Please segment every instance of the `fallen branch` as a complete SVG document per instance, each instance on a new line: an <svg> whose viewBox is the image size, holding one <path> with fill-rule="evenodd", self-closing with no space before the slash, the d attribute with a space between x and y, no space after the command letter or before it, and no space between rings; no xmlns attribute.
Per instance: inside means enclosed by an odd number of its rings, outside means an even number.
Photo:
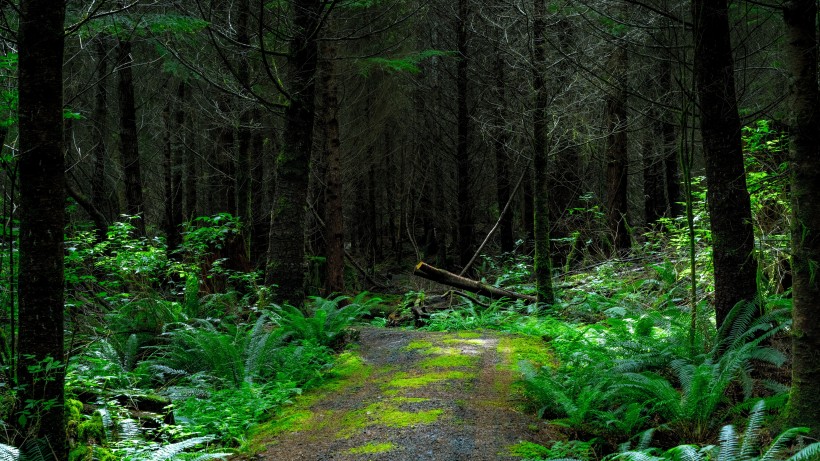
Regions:
<svg viewBox="0 0 820 461"><path fill-rule="evenodd" d="M447 271L429 265L423 262L419 262L415 268L413 274L420 277L439 283L461 289L470 291L488 297L497 299L501 298L520 299L534 303L536 302L536 297L522 294L499 288L477 281L469 279Z"/></svg>

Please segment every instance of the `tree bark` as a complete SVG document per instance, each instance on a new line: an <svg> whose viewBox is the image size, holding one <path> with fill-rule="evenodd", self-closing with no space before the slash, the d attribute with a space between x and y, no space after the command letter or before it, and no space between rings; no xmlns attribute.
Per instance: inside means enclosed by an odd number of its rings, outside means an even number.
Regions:
<svg viewBox="0 0 820 461"><path fill-rule="evenodd" d="M791 200L793 217L792 228L793 323L792 328L792 380L787 413L789 425L810 427L813 437L820 437L820 363L817 359L820 354L820 279L817 274L820 257L820 160L820 94L817 71L817 5L815 0L791 0L784 3L784 15L788 44L786 48L788 64L792 75L791 124L791 167L792 181Z"/></svg>
<svg viewBox="0 0 820 461"><path fill-rule="evenodd" d="M493 147L495 152L496 168L497 206L500 212L509 201L510 197L511 184L509 161L507 149L507 144L509 140L509 135L505 126L506 91L506 64L501 51L496 49L495 70L497 98L498 108L495 113L495 123L497 130L493 140ZM499 219L499 234L501 251L506 253L514 250L513 213L503 213Z"/></svg>
<svg viewBox="0 0 820 461"><path fill-rule="evenodd" d="M521 299L532 303L536 302L536 297L522 294L491 286L478 281L472 280L444 270L429 265L423 262L419 262L416 266L413 273L414 275L446 285L468 290L487 297L498 299L502 298Z"/></svg>
<svg viewBox="0 0 820 461"><path fill-rule="evenodd" d="M93 128L96 140L91 149L92 167L93 173L91 179L91 202L98 211L102 212L106 222L110 222L111 215L106 196L106 163L108 155L106 141L108 134L108 110L107 85L109 72L108 57L109 49L107 45L110 41L107 34L101 33L97 36L94 46L94 50L97 57L97 64L96 75L97 81L95 92L93 115Z"/></svg>
<svg viewBox="0 0 820 461"><path fill-rule="evenodd" d="M631 242L627 222L628 203L627 198L628 151L627 147L627 76L628 56L625 44L618 42L611 56L609 68L612 73L612 77L606 98L605 116L607 133L606 140L606 148L607 170L606 174L607 200L607 216L609 227L613 240L613 252L618 253L630 250Z"/></svg>
<svg viewBox="0 0 820 461"><path fill-rule="evenodd" d="M457 109L456 119L457 123L457 135L456 156L457 172L458 234L459 262L463 267L467 264L473 253L474 228L471 167L471 156L469 151L471 136L471 125L468 102L469 80L468 72L470 60L468 45L468 18L470 10L469 0L458 0L457 35L457 49L458 57L456 73Z"/></svg>
<svg viewBox="0 0 820 461"><path fill-rule="evenodd" d="M324 231L326 250L326 270L325 287L328 294L344 292L344 242L343 191L339 123L338 116L339 110L338 87L335 62L336 56L336 50L331 44L324 48L322 64L322 118L324 133L324 154L326 164L324 221L325 225Z"/></svg>
<svg viewBox="0 0 820 461"><path fill-rule="evenodd" d="M549 176L549 160L547 109L549 98L545 75L547 66L546 57L546 15L547 6L545 0L534 0L533 39L534 50L533 63L533 85L535 93L535 102L533 116L534 202L534 270L536 282L537 299L539 304L550 305L554 303L550 249L549 195L550 191Z"/></svg>
<svg viewBox="0 0 820 461"><path fill-rule="evenodd" d="M715 307L717 326L721 325L730 310L739 302L755 300L756 292L756 276L757 264L754 254L754 238L749 195L746 187L741 140L741 130L736 98L727 0L692 0L695 45L694 72L700 109L701 132L706 167L707 195L713 242L713 260L715 284Z"/></svg>
<svg viewBox="0 0 820 461"><path fill-rule="evenodd" d="M126 215L138 217L134 224L137 236L146 236L145 214L144 213L145 205L142 186L137 127L132 64L132 44L128 38L119 39L118 50L118 90L120 117L120 151L125 185Z"/></svg>
<svg viewBox="0 0 820 461"><path fill-rule="evenodd" d="M17 433L21 441L26 439L46 442L51 451L48 458L61 461L68 458L64 411L64 318L63 235L65 223L65 169L63 151L63 60L65 4L44 0L25 0L20 3L19 55L20 222L19 271L19 343L17 366L18 403L13 421L19 425ZM34 458L34 453L25 453L27 445L22 448L27 458Z"/></svg>
<svg viewBox="0 0 820 461"><path fill-rule="evenodd" d="M282 150L276 160L276 190L274 195L266 273L266 284L279 286L275 291L275 301L301 305L305 295L305 275L306 267L305 250L306 204L308 190L309 164L312 152L315 85L314 80L317 64L317 36L320 23L320 14L323 3L319 0L293 0L293 30L291 39L289 60L293 71L290 88L290 100L285 112L285 125Z"/></svg>

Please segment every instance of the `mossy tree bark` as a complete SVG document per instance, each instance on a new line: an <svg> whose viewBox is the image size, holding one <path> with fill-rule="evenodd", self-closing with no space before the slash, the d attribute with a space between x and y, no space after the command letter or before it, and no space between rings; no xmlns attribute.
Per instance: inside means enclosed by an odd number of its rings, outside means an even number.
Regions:
<svg viewBox="0 0 820 461"><path fill-rule="evenodd" d="M757 265L754 253L754 237L749 194L747 190L741 141L741 127L737 108L727 0L693 0L692 7L695 49L694 56L694 73L699 101L701 132L706 168L707 194L713 242L713 259L715 286L715 308L717 325L720 326L730 310L739 302L753 301L756 295L756 277Z"/></svg>
<svg viewBox="0 0 820 461"><path fill-rule="evenodd" d="M309 167L312 150L315 112L315 82L318 48L317 43L323 2L319 0L292 0L291 5L293 12L293 22L290 43L289 60L292 72L290 80L289 101L285 111L285 123L282 148L276 160L276 189L273 198L266 275L266 285L277 285L275 292L275 301L299 305L304 301L306 264L305 251L306 206L308 190Z"/></svg>
<svg viewBox="0 0 820 461"><path fill-rule="evenodd" d="M20 221L19 292L19 344L16 373L19 387L17 416L11 419L18 424L20 441L33 438L46 441L55 460L68 459L64 413L64 323L63 236L65 221L65 174L63 150L63 60L65 4L44 0L25 0L20 3L19 56Z"/></svg>
<svg viewBox="0 0 820 461"><path fill-rule="evenodd" d="M791 201L793 210L792 251L793 295L792 358L792 380L787 417L789 425L810 427L814 437L820 436L820 363L817 359L820 354L820 278L817 273L820 268L820 169L820 92L818 88L817 58L816 0L791 0L784 3L784 17L788 39L787 57L792 77L791 167L792 179Z"/></svg>
<svg viewBox="0 0 820 461"><path fill-rule="evenodd" d="M535 255L534 260L534 269L536 281L537 302L542 305L554 304L550 250L549 194L550 190L549 177L549 152L548 143L547 108L549 97L545 74L547 66L546 57L546 21L545 16L547 9L546 0L534 0L533 41L534 50L532 67L535 98L533 117L534 199L533 222Z"/></svg>

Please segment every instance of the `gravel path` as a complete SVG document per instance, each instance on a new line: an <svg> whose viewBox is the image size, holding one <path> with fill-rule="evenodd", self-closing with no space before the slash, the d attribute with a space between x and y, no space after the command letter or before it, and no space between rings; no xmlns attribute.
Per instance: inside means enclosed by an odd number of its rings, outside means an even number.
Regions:
<svg viewBox="0 0 820 461"><path fill-rule="evenodd" d="M524 440L544 444L551 439L542 421L520 410L521 402L513 384L518 377L514 364L517 360L515 338L491 332L437 333L389 329L363 328L360 333L358 355L362 362L347 377L317 395L305 395L283 416L287 422L256 436L263 449L253 458L263 460L496 460L519 459L510 455L509 447Z"/></svg>

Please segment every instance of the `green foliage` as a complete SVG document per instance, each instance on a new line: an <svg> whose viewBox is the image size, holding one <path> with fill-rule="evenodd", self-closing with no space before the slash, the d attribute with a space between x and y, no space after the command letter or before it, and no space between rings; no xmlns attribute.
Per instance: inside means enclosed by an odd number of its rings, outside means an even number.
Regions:
<svg viewBox="0 0 820 461"><path fill-rule="evenodd" d="M400 58L389 58L377 57L365 59L361 63L361 72L366 76L374 69L378 69L390 73L395 73L406 72L412 74L417 74L421 72L420 64L424 61L436 57L451 57L456 56L456 52L437 50L425 50L415 53L409 54Z"/></svg>
<svg viewBox="0 0 820 461"><path fill-rule="evenodd" d="M820 455L820 443L814 443L801 447L796 441L800 436L809 432L807 428L797 428L789 429L778 435L767 447L760 449L765 406L763 401L759 401L751 412L746 429L742 437L738 435L732 425L726 425L720 430L719 445L710 445L702 446L690 444L677 446L659 454L660 449L650 448L623 452L612 458L617 460L648 461L680 460L695 461L773 461L777 460L794 461L806 461L818 459Z"/></svg>
<svg viewBox="0 0 820 461"><path fill-rule="evenodd" d="M337 348L342 345L350 326L380 302L379 298L365 299L367 293L363 293L352 299L343 296L327 299L316 297L311 297L305 308L306 312L289 305L275 306L271 309L271 317L275 318L282 331L283 338L293 341L312 341L320 345Z"/></svg>
<svg viewBox="0 0 820 461"><path fill-rule="evenodd" d="M280 381L275 383L260 385L245 383L235 388L224 389L209 393L206 398L189 397L176 405L176 415L191 430L208 434L216 434L220 443L230 446L242 445L246 433L253 425L271 418L273 411L289 401L292 396L301 391L294 382Z"/></svg>

